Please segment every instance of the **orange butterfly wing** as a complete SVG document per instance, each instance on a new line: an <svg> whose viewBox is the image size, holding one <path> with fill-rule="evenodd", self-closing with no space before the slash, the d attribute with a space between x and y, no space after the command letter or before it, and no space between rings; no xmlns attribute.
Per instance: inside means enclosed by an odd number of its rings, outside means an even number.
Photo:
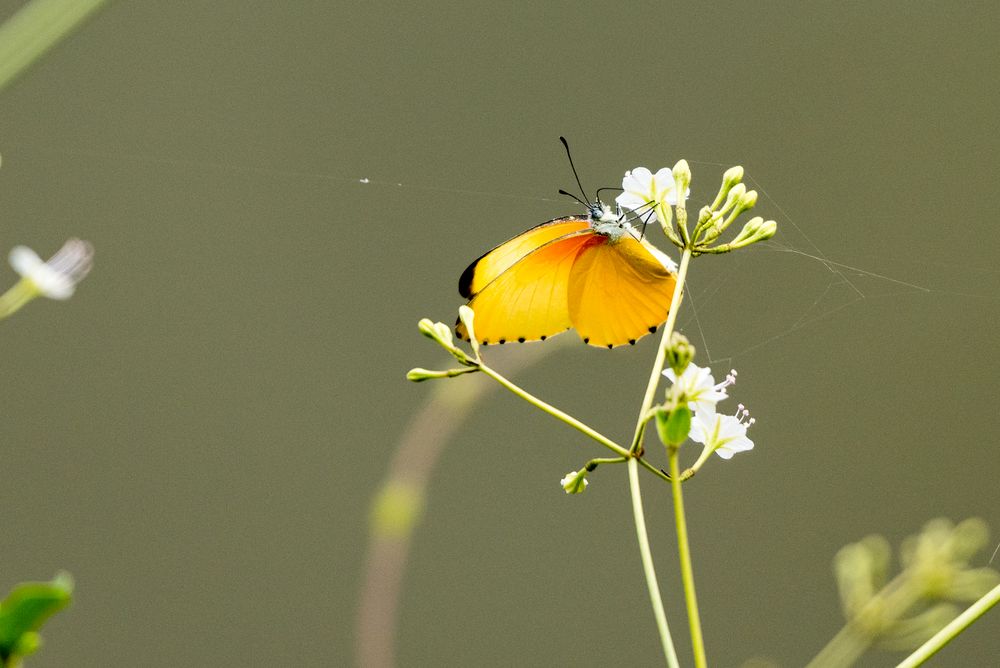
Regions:
<svg viewBox="0 0 1000 668"><path fill-rule="evenodd" d="M572 232L588 229L590 224L587 219L576 216L570 216L545 222L526 231L499 245L481 256L466 268L459 280L459 293L466 298L471 298L482 290L499 276L531 252L549 242Z"/></svg>
<svg viewBox="0 0 1000 668"><path fill-rule="evenodd" d="M484 345L516 341L543 340L570 328L569 287L570 276L579 255L590 247L603 244L607 238L594 234L586 220L577 220L565 222L579 228L581 222L584 227L546 242L512 263L490 282L476 291L468 305L475 311L474 327L478 338ZM455 331L462 339L468 339L468 333L459 322ZM529 234L545 228L535 228L524 234Z"/></svg>
<svg viewBox="0 0 1000 668"><path fill-rule="evenodd" d="M568 278L568 305L570 321L585 342L596 346L611 347L627 343L634 344L637 339L652 331L666 319L672 298L676 277L640 242L629 236L625 236L617 241L588 246L578 254Z"/></svg>

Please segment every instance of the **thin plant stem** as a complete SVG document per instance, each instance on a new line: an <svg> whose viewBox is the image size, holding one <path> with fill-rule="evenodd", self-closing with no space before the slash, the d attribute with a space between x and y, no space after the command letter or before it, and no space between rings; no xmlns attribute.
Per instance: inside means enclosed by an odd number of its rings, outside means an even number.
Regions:
<svg viewBox="0 0 1000 668"><path fill-rule="evenodd" d="M651 553L645 521L638 478L638 469L636 459L631 457L627 464L630 486L633 513L643 569L656 623L658 629L665 658L668 666L672 668L678 668L679 664L667 621L661 597Z"/></svg>
<svg viewBox="0 0 1000 668"><path fill-rule="evenodd" d="M633 458L637 459L638 463L649 471L668 483L670 480L669 476L661 470L647 461L643 458L633 454Z"/></svg>
<svg viewBox="0 0 1000 668"><path fill-rule="evenodd" d="M897 668L914 668L921 665L994 606L1000 603L1000 584L982 597L937 633L906 659L897 666Z"/></svg>
<svg viewBox="0 0 1000 668"><path fill-rule="evenodd" d="M524 400L581 432L623 457L631 457L631 453L627 450L613 441L582 422L538 398L513 383L485 364L480 363L479 367L481 371Z"/></svg>
<svg viewBox="0 0 1000 668"><path fill-rule="evenodd" d="M654 570L642 506L637 464L634 458L628 462L629 480L633 511L643 568L656 622L667 663L674 668L678 665L676 653L667 623L659 587ZM685 250L682 257L671 303L662 337L637 422L629 453L634 457L638 457L642 436L665 360L666 348L674 326L679 308L691 254L689 250ZM648 468L653 467L643 462Z"/></svg>
<svg viewBox="0 0 1000 668"><path fill-rule="evenodd" d="M0 320L8 317L17 311L26 304L38 296L39 292L32 282L27 279L22 278L12 287L0 296Z"/></svg>
<svg viewBox="0 0 1000 668"><path fill-rule="evenodd" d="M683 502L681 474L677 447L670 447L668 454L676 529L678 544L681 572L695 664L696 668L704 668L707 664L702 631L695 589L695 585Z"/></svg>
<svg viewBox="0 0 1000 668"><path fill-rule="evenodd" d="M68 35L107 1L105 0L31 0L0 26L0 90L5 87L51 48Z"/></svg>
<svg viewBox="0 0 1000 668"><path fill-rule="evenodd" d="M692 252L688 249L684 249L675 283L673 295L657 353L644 396L631 445L629 450L634 453L639 450L646 424L646 419L652 406L656 392L666 359L666 350L673 331L683 294L683 289Z"/></svg>
<svg viewBox="0 0 1000 668"><path fill-rule="evenodd" d="M623 456L622 457L606 458L596 458L592 459L585 464L584 468L589 471L592 471L602 464L611 464L624 463L628 458Z"/></svg>

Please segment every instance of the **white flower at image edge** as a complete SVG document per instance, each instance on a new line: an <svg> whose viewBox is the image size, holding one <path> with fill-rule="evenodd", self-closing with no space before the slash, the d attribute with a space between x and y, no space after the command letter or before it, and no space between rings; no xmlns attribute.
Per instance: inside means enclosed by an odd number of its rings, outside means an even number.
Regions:
<svg viewBox="0 0 1000 668"><path fill-rule="evenodd" d="M677 205L677 198L674 178L671 169L666 167L660 169L655 174L645 167L638 167L625 173L622 183L623 192L616 197L616 203L623 208L633 211L645 219L650 211L654 211L659 203L672 206Z"/></svg>
<svg viewBox="0 0 1000 668"><path fill-rule="evenodd" d="M9 262L15 271L34 286L40 294L51 299L64 300L73 295L76 286L87 274L91 269L93 257L93 248L89 243L78 239L69 239L61 249L46 262L41 259L33 250L24 246L16 246L10 251Z"/></svg>
<svg viewBox="0 0 1000 668"><path fill-rule="evenodd" d="M700 367L690 362L679 378L672 369L667 368L663 373L674 385L695 413L709 415L714 415L716 410L716 404L729 396L724 389L735 382L735 371L730 372L725 381L721 383L716 383L710 369L706 367Z"/></svg>
<svg viewBox="0 0 1000 668"><path fill-rule="evenodd" d="M693 441L701 443L724 459L731 459L735 453L753 450L754 444L747 436L747 430L752 421L744 422L737 416L704 413L696 412L693 418L689 438ZM743 410L741 406L741 412L737 414L742 416Z"/></svg>

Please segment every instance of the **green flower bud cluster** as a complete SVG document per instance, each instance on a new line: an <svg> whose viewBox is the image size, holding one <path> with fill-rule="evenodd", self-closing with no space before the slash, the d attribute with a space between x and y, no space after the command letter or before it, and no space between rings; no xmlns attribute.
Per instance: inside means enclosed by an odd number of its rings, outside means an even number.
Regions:
<svg viewBox="0 0 1000 668"><path fill-rule="evenodd" d="M666 357L666 363L673 371L677 377L680 377L693 359L695 354L695 348L684 335L674 331L672 334L665 351Z"/></svg>
<svg viewBox="0 0 1000 668"><path fill-rule="evenodd" d="M972 518L955 525L945 519L936 519L927 523L922 532L904 540L899 554L903 572L888 582L891 548L882 536L871 536L841 549L835 557L834 566L841 601L849 632L865 645L878 644L887 649L906 650L917 647L948 623L958 613L953 603L974 601L1000 582L1000 574L989 568L971 568L970 559L988 543L988 530L981 520Z"/></svg>
<svg viewBox="0 0 1000 668"><path fill-rule="evenodd" d="M408 380L415 382L421 382L426 380L452 377L478 371L480 367L479 344L475 336L473 325L474 314L471 308L464 305L459 308L459 316L469 335L473 352L471 357L455 344L450 327L441 322L434 322L427 318L421 319L418 323L418 329L425 336L436 342L456 359L463 367L443 370L431 370L420 368L411 369L406 376Z"/></svg>
<svg viewBox="0 0 1000 668"><path fill-rule="evenodd" d="M742 167L736 165L725 172L721 186L712 204L701 209L694 229L689 236L685 225L681 227L679 215L679 235L683 244L674 243L683 248L690 248L693 255L726 253L774 237L777 227L776 222L772 220L766 221L760 217L755 217L745 223L741 231L729 242L717 244L718 239L735 221L741 214L753 208L756 204L758 197L757 191L747 189L742 182L744 171ZM687 182L691 182L689 169L686 174Z"/></svg>

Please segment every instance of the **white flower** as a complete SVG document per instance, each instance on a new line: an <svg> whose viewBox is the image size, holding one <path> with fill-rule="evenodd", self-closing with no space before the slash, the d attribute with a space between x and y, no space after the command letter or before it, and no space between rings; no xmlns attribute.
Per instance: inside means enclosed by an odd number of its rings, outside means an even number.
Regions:
<svg viewBox="0 0 1000 668"><path fill-rule="evenodd" d="M747 429L754 423L754 419L749 417L749 412L741 403L735 416L695 412L689 437L693 441L701 443L705 446L706 455L711 452L716 452L722 459L731 459L735 453L752 450L754 446L753 442L747 437Z"/></svg>
<svg viewBox="0 0 1000 668"><path fill-rule="evenodd" d="M15 246L9 254L9 261L14 270L33 286L37 293L49 298L60 300L68 299L74 293L76 285L86 276L92 266L93 248L89 243L78 239L69 239L59 251L45 263L34 251L24 246Z"/></svg>
<svg viewBox="0 0 1000 668"><path fill-rule="evenodd" d="M715 404L729 396L724 389L735 383L736 375L736 370L731 370L722 383L716 383L710 369L706 367L700 367L690 362L678 379L673 369L667 368L662 374L674 384L673 392L680 392L678 398L684 400L696 414L715 415Z"/></svg>
<svg viewBox="0 0 1000 668"><path fill-rule="evenodd" d="M559 481L567 494L573 494L582 493L589 483L585 476L586 470L572 471Z"/></svg>
<svg viewBox="0 0 1000 668"><path fill-rule="evenodd" d="M623 208L633 211L640 215L644 220L648 220L648 214L658 209L660 204L672 206L677 204L677 198L674 177L670 168L663 167L654 174L648 169L644 167L638 167L625 173L622 183L623 192L616 198L616 203Z"/></svg>

